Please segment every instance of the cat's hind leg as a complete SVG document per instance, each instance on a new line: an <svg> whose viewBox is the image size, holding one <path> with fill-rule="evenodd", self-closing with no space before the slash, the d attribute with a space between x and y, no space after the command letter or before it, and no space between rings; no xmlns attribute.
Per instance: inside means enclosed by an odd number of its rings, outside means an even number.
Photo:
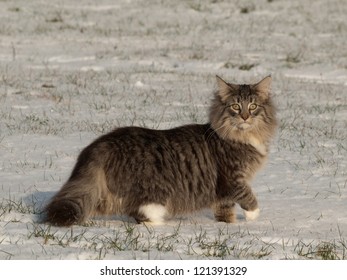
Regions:
<svg viewBox="0 0 347 280"><path fill-rule="evenodd" d="M160 204L154 203L150 203L148 204L142 205L140 206L138 211L139 215L135 218L138 223L143 222L152 224L157 225L163 224L168 213L166 207Z"/></svg>

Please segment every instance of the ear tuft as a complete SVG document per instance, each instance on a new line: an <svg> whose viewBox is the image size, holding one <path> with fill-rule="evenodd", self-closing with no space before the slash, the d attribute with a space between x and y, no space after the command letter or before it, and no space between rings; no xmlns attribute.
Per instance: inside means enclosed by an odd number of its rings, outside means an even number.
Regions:
<svg viewBox="0 0 347 280"><path fill-rule="evenodd" d="M233 90L235 90L235 86L226 82L221 78L218 76L216 76L217 83L218 87L218 92L216 93L221 99L224 102Z"/></svg>
<svg viewBox="0 0 347 280"><path fill-rule="evenodd" d="M269 75L259 82L257 84L253 85L253 88L257 91L258 95L265 99L267 99L269 96L271 88L271 84L272 80L271 75Z"/></svg>

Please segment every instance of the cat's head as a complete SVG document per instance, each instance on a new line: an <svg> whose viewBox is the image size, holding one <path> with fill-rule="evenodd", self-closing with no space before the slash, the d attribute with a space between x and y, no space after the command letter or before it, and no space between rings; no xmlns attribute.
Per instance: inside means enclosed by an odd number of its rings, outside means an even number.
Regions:
<svg viewBox="0 0 347 280"><path fill-rule="evenodd" d="M244 139L247 143L247 137L255 137L260 141L267 141L272 135L276 126L275 109L272 103L270 94L271 84L271 76L268 76L256 84L234 84L226 82L217 76L217 81L218 89L215 94L210 113L210 118L211 124L215 131L223 138L238 140Z"/></svg>

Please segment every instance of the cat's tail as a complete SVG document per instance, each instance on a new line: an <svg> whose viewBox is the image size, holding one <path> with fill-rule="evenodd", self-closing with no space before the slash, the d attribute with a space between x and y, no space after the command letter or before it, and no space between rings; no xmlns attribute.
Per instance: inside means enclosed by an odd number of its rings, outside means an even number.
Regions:
<svg viewBox="0 0 347 280"><path fill-rule="evenodd" d="M80 224L86 221L90 217L94 215L98 212L98 208L102 195L102 190L106 188L106 181L104 171L98 168L71 176L70 178L56 195L51 200L44 210L43 222L45 222L55 226L70 226L74 224Z"/></svg>

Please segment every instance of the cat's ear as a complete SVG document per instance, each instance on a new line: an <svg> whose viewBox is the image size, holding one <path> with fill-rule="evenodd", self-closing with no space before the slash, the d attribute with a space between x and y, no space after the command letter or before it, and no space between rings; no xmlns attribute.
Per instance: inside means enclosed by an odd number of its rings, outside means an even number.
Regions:
<svg viewBox="0 0 347 280"><path fill-rule="evenodd" d="M220 97L223 102L225 101L230 94L231 92L235 91L236 87L236 85L230 84L224 81L223 79L216 75L217 84L218 88L218 90L216 94Z"/></svg>
<svg viewBox="0 0 347 280"><path fill-rule="evenodd" d="M271 79L271 75L269 75L262 80L256 84L252 86L256 91L260 97L261 97L264 99L268 99L270 94L272 78Z"/></svg>

